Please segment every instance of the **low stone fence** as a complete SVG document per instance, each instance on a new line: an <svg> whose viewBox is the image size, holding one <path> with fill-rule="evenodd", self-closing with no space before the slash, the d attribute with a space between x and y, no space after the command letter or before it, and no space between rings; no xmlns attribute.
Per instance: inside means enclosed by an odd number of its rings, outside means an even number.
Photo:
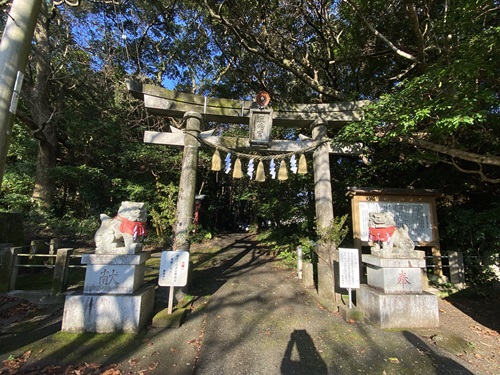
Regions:
<svg viewBox="0 0 500 375"><path fill-rule="evenodd" d="M72 258L81 258L81 254L73 254L74 248L62 248L58 249L54 246L50 247L49 253L43 254L37 252L39 243L33 241L31 245L13 247L5 246L0 249L0 257L1 261L0 274L0 292L7 292L15 289L20 268L38 268L53 269L53 275L51 289L51 294L58 294L64 292L67 287L68 272L70 268L82 268L86 265L74 265L70 264Z"/></svg>
<svg viewBox="0 0 500 375"><path fill-rule="evenodd" d="M462 252L449 251L446 256L426 256L426 267L430 272L427 274L432 274L436 276L437 281L442 283L447 281L459 287L465 287L465 268L463 254ZM448 269L446 273L444 269ZM445 280L447 276L449 279Z"/></svg>

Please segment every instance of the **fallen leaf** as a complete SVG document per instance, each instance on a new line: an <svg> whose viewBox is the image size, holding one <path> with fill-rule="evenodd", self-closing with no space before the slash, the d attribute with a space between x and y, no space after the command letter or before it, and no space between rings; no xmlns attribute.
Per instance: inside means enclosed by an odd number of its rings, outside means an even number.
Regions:
<svg viewBox="0 0 500 375"><path fill-rule="evenodd" d="M399 359L394 357L389 357L388 359L391 363L398 364L400 363Z"/></svg>
<svg viewBox="0 0 500 375"><path fill-rule="evenodd" d="M153 370L157 368L159 364L159 361L156 361L152 363L149 366L149 370Z"/></svg>
<svg viewBox="0 0 500 375"><path fill-rule="evenodd" d="M130 359L128 362L130 367L135 367L137 365L138 361L137 359Z"/></svg>
<svg viewBox="0 0 500 375"><path fill-rule="evenodd" d="M88 369L93 369L95 370L100 368L101 366L100 364L96 363L85 363L85 365L86 365Z"/></svg>

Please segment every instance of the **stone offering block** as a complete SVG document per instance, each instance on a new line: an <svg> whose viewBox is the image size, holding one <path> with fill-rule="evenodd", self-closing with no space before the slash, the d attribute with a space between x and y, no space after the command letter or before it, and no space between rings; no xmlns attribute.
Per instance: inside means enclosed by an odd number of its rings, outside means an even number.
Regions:
<svg viewBox="0 0 500 375"><path fill-rule="evenodd" d="M150 253L143 253L136 255L114 255L84 254L82 257L82 264L87 264L87 267L84 286L84 293L88 293L101 294L105 293L110 294L131 294L140 288L143 283L145 266L145 261L150 258Z"/></svg>
<svg viewBox="0 0 500 375"><path fill-rule="evenodd" d="M62 331L73 333L91 332L96 333L111 333L115 332L134 333L138 333L149 321L153 312L155 288L153 285L141 289L132 295L100 295L78 294L67 295L63 314Z"/></svg>
<svg viewBox="0 0 500 375"><path fill-rule="evenodd" d="M363 261L367 267L367 281L368 285L389 294L419 293L422 292L422 273L421 269L425 267L425 259L421 258L383 258L371 255L363 255Z"/></svg>

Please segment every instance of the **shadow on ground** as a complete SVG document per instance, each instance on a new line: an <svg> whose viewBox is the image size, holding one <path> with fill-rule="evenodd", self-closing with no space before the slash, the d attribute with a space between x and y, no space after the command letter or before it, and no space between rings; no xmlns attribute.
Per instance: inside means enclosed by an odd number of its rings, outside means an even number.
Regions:
<svg viewBox="0 0 500 375"><path fill-rule="evenodd" d="M499 333L500 333L500 283L479 288L469 288L451 295L444 300L446 300L479 323Z"/></svg>

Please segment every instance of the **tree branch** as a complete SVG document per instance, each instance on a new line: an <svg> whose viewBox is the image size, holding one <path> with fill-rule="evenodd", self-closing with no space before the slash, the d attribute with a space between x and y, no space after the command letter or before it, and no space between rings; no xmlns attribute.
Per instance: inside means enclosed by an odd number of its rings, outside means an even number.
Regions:
<svg viewBox="0 0 500 375"><path fill-rule="evenodd" d="M424 71L426 67L425 49L423 33L421 31L417 13L414 2L413 0L405 0L405 3L409 17L411 21L412 29L416 39L417 43L418 59L420 63L420 70Z"/></svg>
<svg viewBox="0 0 500 375"><path fill-rule="evenodd" d="M414 62L420 62L416 57L402 50L397 47L386 37L381 33L369 22L360 11L357 6L353 4L350 0L344 0L356 13L360 17L363 22L375 36L382 40L382 41L388 45L388 47L398 55L404 58Z"/></svg>
<svg viewBox="0 0 500 375"><path fill-rule="evenodd" d="M16 114L16 118L26 125L30 130L34 132L38 130L39 129L38 125L34 122L32 118L27 115L26 113L19 111L17 111Z"/></svg>
<svg viewBox="0 0 500 375"><path fill-rule="evenodd" d="M245 33L244 28L239 28L211 8L207 1L205 0L205 6L211 17L219 22L236 36L240 41L243 47L248 51L261 57L265 60L269 61L290 72L303 82L321 94L337 99L343 99L342 93L328 86L320 84L320 82L296 66L301 64L293 58L289 58L276 52L276 50L271 49L269 45L263 45L261 41L254 35ZM223 2L219 7L219 10L222 6Z"/></svg>
<svg viewBox="0 0 500 375"><path fill-rule="evenodd" d="M453 158L451 162L447 161L442 161L447 164L453 165L456 169L463 173L470 174L475 174L479 175L481 181L484 182L494 183L495 184L500 183L500 179L493 179L488 177L483 173L481 164L479 164L479 170L471 170L465 169L461 167L457 164Z"/></svg>
<svg viewBox="0 0 500 375"><path fill-rule="evenodd" d="M480 164L489 165L500 167L500 157L496 156L489 156L478 154L456 149L446 146L437 144L432 142L417 138L413 137L399 137L398 140L403 143L412 145L436 152L455 158L463 160Z"/></svg>

